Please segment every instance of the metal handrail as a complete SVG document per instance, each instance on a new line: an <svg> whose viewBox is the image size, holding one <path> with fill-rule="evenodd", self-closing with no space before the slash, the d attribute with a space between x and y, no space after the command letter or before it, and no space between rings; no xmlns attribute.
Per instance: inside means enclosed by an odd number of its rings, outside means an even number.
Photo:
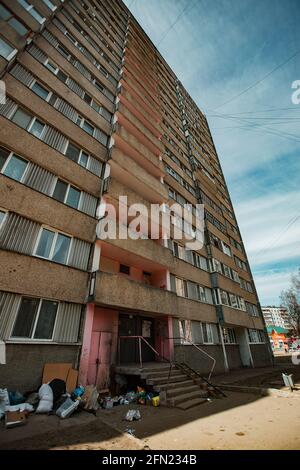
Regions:
<svg viewBox="0 0 300 470"><path fill-rule="evenodd" d="M141 341L143 340L150 349L159 357L164 361L170 363L171 366L172 362L172 361L167 359L158 352L143 336L138 335L134 335L132 336L119 336L119 365L120 363L120 349L121 339L138 339L139 341L139 351L140 367L143 368L142 354Z"/></svg>
<svg viewBox="0 0 300 470"><path fill-rule="evenodd" d="M209 381L214 370L216 363L216 359L211 356L205 351L188 338L177 337L173 337L168 339L177 340L183 341L182 340L187 342L193 346L198 350L208 357L213 361L213 364L208 377L208 379Z"/></svg>

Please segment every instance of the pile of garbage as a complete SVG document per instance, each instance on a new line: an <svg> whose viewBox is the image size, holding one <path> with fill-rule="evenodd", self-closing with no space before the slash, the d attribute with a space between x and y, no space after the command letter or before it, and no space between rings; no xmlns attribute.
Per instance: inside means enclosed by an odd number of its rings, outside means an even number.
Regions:
<svg viewBox="0 0 300 470"><path fill-rule="evenodd" d="M81 386L76 387L71 393L66 392L66 382L60 379L54 379L48 383L42 384L38 391L23 395L18 392L11 392L6 389L0 389L0 419L5 418L7 428L14 427L20 425L25 424L30 413L43 414L54 414L63 419L67 418L77 410L83 410L95 412L99 407L98 398L99 394L95 386L91 385L85 387Z"/></svg>
<svg viewBox="0 0 300 470"><path fill-rule="evenodd" d="M134 403L138 404L145 405L159 406L159 392L148 392L142 387L138 386L136 391L129 391L124 395L117 396L113 397L109 396L106 396L100 399L100 406L105 409L110 409L118 405L128 405Z"/></svg>

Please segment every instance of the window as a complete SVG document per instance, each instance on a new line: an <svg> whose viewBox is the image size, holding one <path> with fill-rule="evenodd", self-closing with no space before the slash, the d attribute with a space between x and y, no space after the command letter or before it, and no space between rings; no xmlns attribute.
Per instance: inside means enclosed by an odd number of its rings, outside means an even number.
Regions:
<svg viewBox="0 0 300 470"><path fill-rule="evenodd" d="M23 36L27 34L29 30L7 9L2 5L0 5L0 18L4 21L5 21L21 36Z"/></svg>
<svg viewBox="0 0 300 470"><path fill-rule="evenodd" d="M126 265L120 264L119 271L121 273L129 275L130 273L130 267Z"/></svg>
<svg viewBox="0 0 300 470"><path fill-rule="evenodd" d="M202 323L203 341L204 343L209 344L213 344L213 336L212 325L208 323Z"/></svg>
<svg viewBox="0 0 300 470"><path fill-rule="evenodd" d="M238 308L238 304L237 297L233 294L229 293L231 294L229 294L230 302L231 307L236 308Z"/></svg>
<svg viewBox="0 0 300 470"><path fill-rule="evenodd" d="M231 250L229 246L225 243L222 240L221 244L222 243L223 252L227 255L231 257Z"/></svg>
<svg viewBox="0 0 300 470"><path fill-rule="evenodd" d="M80 149L74 146L73 144L69 143L65 154L66 154L66 156L77 163L80 155Z"/></svg>
<svg viewBox="0 0 300 470"><path fill-rule="evenodd" d="M0 171L1 171L6 161L10 154L10 152L4 148L2 147L0 147Z"/></svg>
<svg viewBox="0 0 300 470"><path fill-rule="evenodd" d="M82 117L78 116L77 120L77 124L83 129L90 135L93 136L95 128L89 123L84 119Z"/></svg>
<svg viewBox="0 0 300 470"><path fill-rule="evenodd" d="M197 296L200 301L205 302L206 302L206 297L204 289L202 286L197 285L196 287L197 289Z"/></svg>
<svg viewBox="0 0 300 470"><path fill-rule="evenodd" d="M13 153L9 159L8 159L6 164L3 168L3 169L2 173L6 176L7 176L18 181L21 181L25 172L28 162L14 154Z"/></svg>
<svg viewBox="0 0 300 470"><path fill-rule="evenodd" d="M76 209L78 208L81 193L82 192L63 181L58 179L52 195L53 198L70 206Z"/></svg>
<svg viewBox="0 0 300 470"><path fill-rule="evenodd" d="M249 342L252 343L264 343L265 341L264 335L263 331L259 330L252 329L248 329L248 334Z"/></svg>
<svg viewBox="0 0 300 470"><path fill-rule="evenodd" d="M49 0L43 0L44 4L52 11L54 11L58 8Z"/></svg>
<svg viewBox="0 0 300 470"><path fill-rule="evenodd" d="M225 305L229 305L228 295L226 291L220 289L220 294L221 304Z"/></svg>
<svg viewBox="0 0 300 470"><path fill-rule="evenodd" d="M34 82L33 86L31 87L32 91L42 98L42 99L47 100L49 96L50 92L45 88L37 82Z"/></svg>
<svg viewBox="0 0 300 470"><path fill-rule="evenodd" d="M178 278L175 279L176 285L176 292L178 296L187 297L188 295L187 289L187 285L186 281Z"/></svg>
<svg viewBox="0 0 300 470"><path fill-rule="evenodd" d="M42 135L45 127L45 124L44 124L40 121L37 119L35 117L32 123L32 124L29 129L28 129L31 134L38 138L41 138Z"/></svg>
<svg viewBox="0 0 300 470"><path fill-rule="evenodd" d="M53 73L56 74L58 70L59 70L57 66L48 60L45 62L45 66Z"/></svg>
<svg viewBox="0 0 300 470"><path fill-rule="evenodd" d="M33 5L29 4L26 0L18 0L18 3L33 17L41 24L42 24L45 22L46 18L45 18L39 14L37 10L35 9Z"/></svg>
<svg viewBox="0 0 300 470"><path fill-rule="evenodd" d="M30 115L24 111L22 109L18 108L15 113L11 120L16 124L23 128L23 129L27 129L32 119L32 115Z"/></svg>
<svg viewBox="0 0 300 470"><path fill-rule="evenodd" d="M224 343L227 344L235 344L237 343L236 339L235 330L232 328L223 328L223 333Z"/></svg>
<svg viewBox="0 0 300 470"><path fill-rule="evenodd" d="M65 155L70 159L77 163L83 167L87 168L88 163L89 159L89 155L85 152L69 142L66 150Z"/></svg>
<svg viewBox="0 0 300 470"><path fill-rule="evenodd" d="M14 57L17 52L17 49L15 49L9 44L1 38L0 39L0 56L1 56L8 61L9 61Z"/></svg>
<svg viewBox="0 0 300 470"><path fill-rule="evenodd" d="M67 263L71 242L71 237L64 235L64 234L47 229L43 228L40 233L39 241L34 255L54 261L63 264Z"/></svg>
<svg viewBox="0 0 300 470"><path fill-rule="evenodd" d="M52 340L57 311L59 303L47 300L23 297L21 302L11 336L13 338L21 338L45 340Z"/></svg>

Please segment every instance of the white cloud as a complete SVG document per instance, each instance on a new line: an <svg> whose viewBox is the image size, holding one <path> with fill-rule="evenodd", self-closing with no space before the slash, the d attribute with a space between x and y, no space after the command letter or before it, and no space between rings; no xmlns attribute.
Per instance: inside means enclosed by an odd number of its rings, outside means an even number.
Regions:
<svg viewBox="0 0 300 470"><path fill-rule="evenodd" d="M259 297L261 301L262 305L280 305L280 297L281 291L289 287L290 283L291 276L291 272L289 271L287 272L270 272L258 274L255 275L255 282ZM296 275L297 270L293 271Z"/></svg>

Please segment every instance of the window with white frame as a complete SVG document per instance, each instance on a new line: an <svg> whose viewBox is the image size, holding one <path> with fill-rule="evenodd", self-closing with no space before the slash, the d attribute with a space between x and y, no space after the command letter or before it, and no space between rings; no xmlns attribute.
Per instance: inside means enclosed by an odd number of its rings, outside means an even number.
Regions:
<svg viewBox="0 0 300 470"><path fill-rule="evenodd" d="M24 24L19 21L4 5L0 4L0 19L1 19L11 26L20 36L24 36L28 34L29 30L24 26Z"/></svg>
<svg viewBox="0 0 300 470"><path fill-rule="evenodd" d="M62 180L58 179L57 179L52 195L53 198L68 205L73 208L77 209L79 206L80 201L81 191L69 184Z"/></svg>
<svg viewBox="0 0 300 470"><path fill-rule="evenodd" d="M235 331L233 328L223 328L223 335L224 343L227 344L235 344L237 343Z"/></svg>
<svg viewBox="0 0 300 470"><path fill-rule="evenodd" d="M46 18L41 15L32 4L29 3L25 0L18 0L18 3L37 21L41 24L43 24L46 20Z"/></svg>
<svg viewBox="0 0 300 470"><path fill-rule="evenodd" d="M232 256L230 247L225 242L221 241L223 252L227 255L231 257Z"/></svg>
<svg viewBox="0 0 300 470"><path fill-rule="evenodd" d="M264 343L265 341L265 339L263 331L254 329L248 329L248 334L249 342L252 343Z"/></svg>
<svg viewBox="0 0 300 470"><path fill-rule="evenodd" d="M238 303L236 295L229 293L229 295L230 303L231 307L236 308L238 308Z"/></svg>
<svg viewBox="0 0 300 470"><path fill-rule="evenodd" d="M11 338L22 339L47 340L52 340L55 323L58 307L58 303L50 300L32 298L28 297L23 297L21 301L11 334Z"/></svg>
<svg viewBox="0 0 300 470"><path fill-rule="evenodd" d="M4 148L0 147L0 173L17 181L22 182L25 174L28 163L28 161L9 151Z"/></svg>
<svg viewBox="0 0 300 470"><path fill-rule="evenodd" d="M35 80L31 87L31 90L40 97L46 101L48 101L48 100L52 93L47 89L39 83L36 81Z"/></svg>
<svg viewBox="0 0 300 470"><path fill-rule="evenodd" d="M57 232L47 228L42 228L39 235L37 245L35 251L35 255L39 257L51 260L63 264L67 264L68 259L71 245L72 237L71 237L60 232Z"/></svg>
<svg viewBox="0 0 300 470"><path fill-rule="evenodd" d="M88 154L74 145L70 142L69 141L66 149L65 154L69 159L70 159L82 166L82 167L87 168L89 159L89 154Z"/></svg>
<svg viewBox="0 0 300 470"><path fill-rule="evenodd" d="M53 4L50 0L43 0L43 2L51 11L55 11L57 8L57 6Z"/></svg>
<svg viewBox="0 0 300 470"><path fill-rule="evenodd" d="M176 292L178 296L187 297L187 283L185 280L178 278L175 279L176 287Z"/></svg>
<svg viewBox="0 0 300 470"><path fill-rule="evenodd" d="M13 122L29 132L38 138L41 139L43 135L46 125L37 118L28 113L22 109L21 108L17 108L11 119L12 121Z"/></svg>
<svg viewBox="0 0 300 470"><path fill-rule="evenodd" d="M196 287L197 291L197 295L198 299L202 302L207 302L205 291L203 287L197 284Z"/></svg>
<svg viewBox="0 0 300 470"><path fill-rule="evenodd" d="M225 305L229 305L229 301L227 292L221 289L219 289L221 304Z"/></svg>
<svg viewBox="0 0 300 470"><path fill-rule="evenodd" d="M78 116L76 123L78 125L90 135L93 136L94 134L95 128L90 123L80 116Z"/></svg>
<svg viewBox="0 0 300 470"><path fill-rule="evenodd" d="M6 41L0 37L0 56L9 61L17 54L17 49L16 49L13 47Z"/></svg>
<svg viewBox="0 0 300 470"><path fill-rule="evenodd" d="M204 344L214 344L213 335L212 325L208 323L202 323L202 327L203 341Z"/></svg>

